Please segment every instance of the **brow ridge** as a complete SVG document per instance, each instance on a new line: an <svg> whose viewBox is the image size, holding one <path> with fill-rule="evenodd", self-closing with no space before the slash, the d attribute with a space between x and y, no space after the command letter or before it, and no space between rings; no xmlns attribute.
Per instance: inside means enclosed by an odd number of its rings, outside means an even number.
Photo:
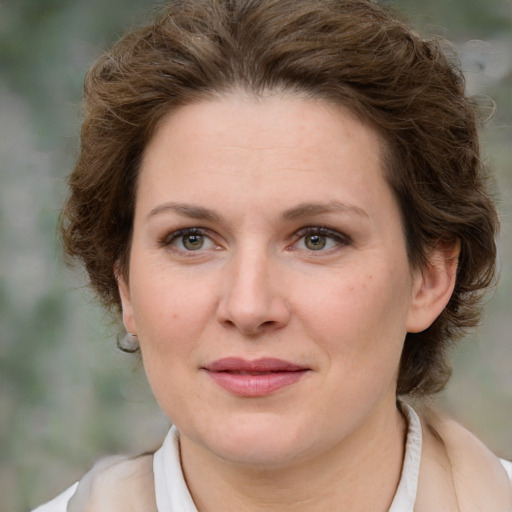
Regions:
<svg viewBox="0 0 512 512"><path fill-rule="evenodd" d="M203 207L186 203L168 202L156 207L150 211L147 217L149 218L167 212L172 212L182 216L198 220L219 221L223 220L222 216L210 209Z"/></svg>
<svg viewBox="0 0 512 512"><path fill-rule="evenodd" d="M325 203L303 203L288 210L283 213L283 217L287 220L294 220L307 217L329 213L334 213L338 212L355 214L362 217L369 217L368 213L358 206L337 201L330 201Z"/></svg>
<svg viewBox="0 0 512 512"><path fill-rule="evenodd" d="M366 211L355 205L344 203L337 201L330 201L325 203L321 203L309 202L300 204L283 212L282 217L286 220L294 220L329 213L336 213L338 212L351 214L355 214L362 217L370 217ZM215 211L201 206L193 205L187 203L167 202L156 207L149 212L148 218L167 212L172 212L182 216L198 220L217 221L223 221L223 217Z"/></svg>

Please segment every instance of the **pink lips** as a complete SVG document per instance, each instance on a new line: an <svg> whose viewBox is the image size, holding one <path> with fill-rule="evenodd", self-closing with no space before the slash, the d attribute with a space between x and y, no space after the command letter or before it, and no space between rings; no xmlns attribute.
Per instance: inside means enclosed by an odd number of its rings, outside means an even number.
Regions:
<svg viewBox="0 0 512 512"><path fill-rule="evenodd" d="M296 383L309 369L282 360L271 358L266 358L250 361L239 358L230 357L215 361L204 368L212 379L223 388L233 394L244 397L258 397L265 396L287 386Z"/></svg>

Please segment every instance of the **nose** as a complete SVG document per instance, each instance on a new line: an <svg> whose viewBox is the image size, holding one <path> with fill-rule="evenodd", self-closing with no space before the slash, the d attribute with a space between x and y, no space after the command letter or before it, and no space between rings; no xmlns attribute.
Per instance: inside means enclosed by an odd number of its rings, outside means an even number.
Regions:
<svg viewBox="0 0 512 512"><path fill-rule="evenodd" d="M283 328L290 320L290 308L285 298L287 290L280 287L278 278L279 270L271 260L271 257L263 251L249 251L241 252L228 263L223 274L222 294L219 302L217 314L218 321L226 327L235 328L246 335L255 336Z"/></svg>

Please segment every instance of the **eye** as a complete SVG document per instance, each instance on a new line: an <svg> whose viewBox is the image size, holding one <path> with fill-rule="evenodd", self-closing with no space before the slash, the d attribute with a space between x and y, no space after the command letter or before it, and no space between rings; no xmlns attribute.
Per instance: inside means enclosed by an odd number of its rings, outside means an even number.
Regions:
<svg viewBox="0 0 512 512"><path fill-rule="evenodd" d="M308 249L317 251L323 249L327 246L328 242L328 238L326 236L317 234L309 234L304 237L304 244Z"/></svg>
<svg viewBox="0 0 512 512"><path fill-rule="evenodd" d="M163 246L170 247L178 251L190 252L204 250L214 249L218 247L212 239L200 228L186 228L171 233L165 237L161 244Z"/></svg>
<svg viewBox="0 0 512 512"><path fill-rule="evenodd" d="M294 248L299 249L303 249L309 251L326 251L341 246L348 245L350 241L349 237L334 230L323 227L314 227L304 228L297 233L299 240L294 244Z"/></svg>
<svg viewBox="0 0 512 512"><path fill-rule="evenodd" d="M205 237L203 235L191 234L181 236L181 243L185 249L193 251L201 249L204 245L205 241Z"/></svg>

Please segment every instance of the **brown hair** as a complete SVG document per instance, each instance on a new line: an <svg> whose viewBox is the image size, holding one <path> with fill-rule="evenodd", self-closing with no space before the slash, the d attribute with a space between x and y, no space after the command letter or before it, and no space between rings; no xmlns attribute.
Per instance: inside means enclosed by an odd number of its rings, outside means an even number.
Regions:
<svg viewBox="0 0 512 512"><path fill-rule="evenodd" d="M106 305L119 308L120 302L114 267L127 271L138 169L141 156L159 121L176 107L241 87L256 95L275 90L294 91L344 106L383 136L387 149L385 165L388 179L400 205L411 266L420 267L427 263L429 251L439 242L460 240L461 251L455 288L448 306L428 330L406 336L398 382L398 393L424 395L439 391L451 375L446 352L452 341L478 322L483 291L493 280L496 251L494 238L498 228L497 214L487 191L483 167L479 157L478 139L474 109L464 94L463 76L443 52L439 41L424 41L405 24L370 0L176 0L169 2L150 25L128 33L96 62L86 76L84 110L80 154L69 182L71 193L63 212L61 231L67 253L83 261L92 285Z"/></svg>

